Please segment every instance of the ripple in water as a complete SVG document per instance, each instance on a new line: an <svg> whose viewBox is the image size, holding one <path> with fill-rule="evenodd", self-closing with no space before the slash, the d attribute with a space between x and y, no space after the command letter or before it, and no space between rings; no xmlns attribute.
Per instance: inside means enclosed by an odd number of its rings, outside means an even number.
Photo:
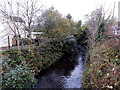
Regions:
<svg viewBox="0 0 120 90"><path fill-rule="evenodd" d="M81 57L79 57L78 60L79 63L78 64L75 68L76 69L72 70L70 76L64 77L64 82L65 80L64 87L65 88L81 88L82 86L81 79L82 77L83 65Z"/></svg>

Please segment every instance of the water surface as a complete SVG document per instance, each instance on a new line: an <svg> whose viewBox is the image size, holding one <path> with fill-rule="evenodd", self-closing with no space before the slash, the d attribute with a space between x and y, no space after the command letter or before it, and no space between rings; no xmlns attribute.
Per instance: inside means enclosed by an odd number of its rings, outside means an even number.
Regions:
<svg viewBox="0 0 120 90"><path fill-rule="evenodd" d="M83 57L80 55L85 55L82 53L83 54L78 53L74 53L70 55L66 55L64 56L56 63L42 74L43 75L38 76L38 83L36 87L37 88L81 88L82 86L82 82L81 78L82 80L83 66L84 66Z"/></svg>

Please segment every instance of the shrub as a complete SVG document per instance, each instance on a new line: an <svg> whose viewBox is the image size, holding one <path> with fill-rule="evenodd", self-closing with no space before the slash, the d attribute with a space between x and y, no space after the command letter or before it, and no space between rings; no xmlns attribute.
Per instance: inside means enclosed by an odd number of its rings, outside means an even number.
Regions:
<svg viewBox="0 0 120 90"><path fill-rule="evenodd" d="M29 38L21 38L20 42L21 41L20 43L24 45L29 45L31 41L30 40Z"/></svg>
<svg viewBox="0 0 120 90"><path fill-rule="evenodd" d="M62 53L61 52L61 46L62 48L61 42L55 41L53 41L49 44L48 44L32 48L32 51L29 51L27 48L21 49L21 53L19 54L18 55L18 50L16 49L11 49L3 52L3 55L8 57L9 58L11 59L7 60L8 62L8 64L12 65L10 66L14 68L16 65L20 65L24 62L29 66L26 66L33 70L35 75L38 75L36 74L40 73L41 70L47 68L52 64L56 61L54 60L56 60L61 57Z"/></svg>
<svg viewBox="0 0 120 90"><path fill-rule="evenodd" d="M3 81L2 82L3 88L28 88L32 87L36 85L36 80L34 76L34 74L29 67L26 67L28 66L24 64L22 65L15 65L15 68L13 68L11 64L13 63L10 63L12 60L8 58L4 59L1 59L4 61L2 62L3 68L3 73L2 71L3 78L2 76Z"/></svg>
<svg viewBox="0 0 120 90"><path fill-rule="evenodd" d="M74 51L75 49L76 51L76 46L77 42L74 36L70 35L72 36L68 36L66 39L66 41L64 45L63 44L62 52L65 53L70 53Z"/></svg>
<svg viewBox="0 0 120 90"><path fill-rule="evenodd" d="M119 41L115 43L112 42L116 40L113 40L109 39L109 40L105 40L99 45L94 46L94 48L90 48L89 50L90 56L90 65L89 69L88 66L86 67L83 77L83 83L84 87L89 88L89 87L96 88L110 88L108 87L116 88L120 88L119 85L120 87L120 77L119 79L120 73L119 74L120 68L120 52L119 43L118 43ZM89 77L88 75L89 72Z"/></svg>

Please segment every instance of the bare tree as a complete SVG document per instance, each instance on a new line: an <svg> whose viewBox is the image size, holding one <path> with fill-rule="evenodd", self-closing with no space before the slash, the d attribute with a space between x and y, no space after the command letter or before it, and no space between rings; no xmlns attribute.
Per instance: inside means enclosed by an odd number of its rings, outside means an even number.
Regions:
<svg viewBox="0 0 120 90"><path fill-rule="evenodd" d="M2 21L6 27L9 27L6 29L10 29L9 30L5 32L11 32L11 34L13 34L16 39L17 43L18 50L20 53L20 39L19 35L20 37L20 32L21 26L25 25L24 24L24 21L23 20L20 16L19 3L16 4L16 10L13 9L13 2L11 1L5 2L5 0L3 4L1 4L0 8L0 12Z"/></svg>
<svg viewBox="0 0 120 90"><path fill-rule="evenodd" d="M12 2L12 0L11 1L7 0L6 1L4 0L4 3L0 5L0 13L2 16L2 20L5 25L6 23L6 25L12 32L16 37L17 38L17 42L18 50L20 50L20 43L19 38L21 37L19 37L21 33L20 32L21 27L24 27L23 30L25 29L28 33L30 40L32 39L31 34L31 33L33 30L34 26L36 23L37 16L39 16L41 11L41 8L42 6L36 4L41 4L36 0L37 1L33 0L35 1L31 0L26 0L22 1L24 0L21 1L19 0L19 2L15 1L17 2ZM30 45L31 47L31 42Z"/></svg>
<svg viewBox="0 0 120 90"><path fill-rule="evenodd" d="M104 8L102 7L98 9L97 9L90 14L92 15L89 15L89 18L87 22L86 22L88 30L87 34L88 38L88 40L93 41L91 42L95 44L96 40L100 40L104 37L106 32L107 32L106 25L113 17L111 13L113 11L110 11L110 13L107 17L105 10L104 12Z"/></svg>
<svg viewBox="0 0 120 90"><path fill-rule="evenodd" d="M27 32L28 30L28 36L30 40L30 50L31 48L32 40L31 33L34 29L35 25L37 24L37 20L40 15L42 10L41 11L42 5L38 5L41 3L36 0L25 0L23 4L22 2L20 5L22 12L21 10L21 14L25 21L25 27Z"/></svg>

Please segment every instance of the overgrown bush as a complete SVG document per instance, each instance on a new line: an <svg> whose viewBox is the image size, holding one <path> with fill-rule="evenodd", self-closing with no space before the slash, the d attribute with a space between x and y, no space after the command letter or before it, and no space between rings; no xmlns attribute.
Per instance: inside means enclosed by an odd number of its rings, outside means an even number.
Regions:
<svg viewBox="0 0 120 90"><path fill-rule="evenodd" d="M76 50L76 46L77 42L74 36L72 35L71 35L67 37L66 40L66 41L62 48L62 52L65 53L70 53Z"/></svg>
<svg viewBox="0 0 120 90"><path fill-rule="evenodd" d="M13 62L15 61L8 58L4 58L6 59L2 59L3 70L2 75L3 75L2 78L2 82L3 88L27 88L34 87L36 84L37 80L35 79L33 71L28 67L27 66L24 62L22 65L19 65L15 64L14 68L13 66Z"/></svg>
<svg viewBox="0 0 120 90"><path fill-rule="evenodd" d="M116 89L116 90L120 88L120 52L120 42L119 35L117 35L113 32L117 31L118 28L117 25L118 22L117 22L116 18L109 16L106 18L105 19L106 15L104 11L104 8L99 8L92 12L88 19L86 23L87 31L86 35L87 39L87 42L89 50L90 57L89 59L90 61L86 64L86 68L83 77L83 86L86 88L90 88L88 87L95 88L107 88ZM90 77L90 79L87 78ZM87 76L88 75L90 76Z"/></svg>
<svg viewBox="0 0 120 90"><path fill-rule="evenodd" d="M52 64L58 59L60 58L62 54L61 50L62 46L61 42L57 41L53 41L49 43L48 44L37 47L32 48L32 51L28 51L30 50L26 48L22 49L20 54L18 54L18 50L16 49L11 49L3 52L3 56L6 57L4 56L9 57L3 60L3 86L6 87L33 87L35 85L36 81L34 77L36 75L42 70L47 68Z"/></svg>
<svg viewBox="0 0 120 90"><path fill-rule="evenodd" d="M29 38L21 38L20 41L21 44L24 45L29 45L31 41L30 40Z"/></svg>
<svg viewBox="0 0 120 90"><path fill-rule="evenodd" d="M38 75L36 74L40 73L41 70L47 68L52 64L56 61L54 60L56 60L61 57L62 53L61 50L62 46L61 42L55 41L53 41L49 43L48 44L32 48L32 51L28 51L30 50L26 48L22 49L21 48L21 52L22 53L18 54L18 50L16 49L11 49L3 52L3 56L8 56L6 57L10 58L9 62L12 66L14 69L15 65L20 65L23 63L21 62L26 62L26 63L30 69L31 68L33 70L35 75Z"/></svg>
<svg viewBox="0 0 120 90"><path fill-rule="evenodd" d="M115 40L108 40L101 43L102 44L95 46L97 47L91 48L89 49L90 57L90 64L89 62L90 68L86 68L84 73L83 80L84 84L83 82L84 87L89 88L87 87L98 88L116 88L116 89L120 88L120 77L119 79L120 73L120 65L119 67L120 63L120 52L119 43L118 43L119 41L115 43L112 43L113 41L115 42ZM90 77L89 79L87 78ZM90 76L87 76L88 75Z"/></svg>

